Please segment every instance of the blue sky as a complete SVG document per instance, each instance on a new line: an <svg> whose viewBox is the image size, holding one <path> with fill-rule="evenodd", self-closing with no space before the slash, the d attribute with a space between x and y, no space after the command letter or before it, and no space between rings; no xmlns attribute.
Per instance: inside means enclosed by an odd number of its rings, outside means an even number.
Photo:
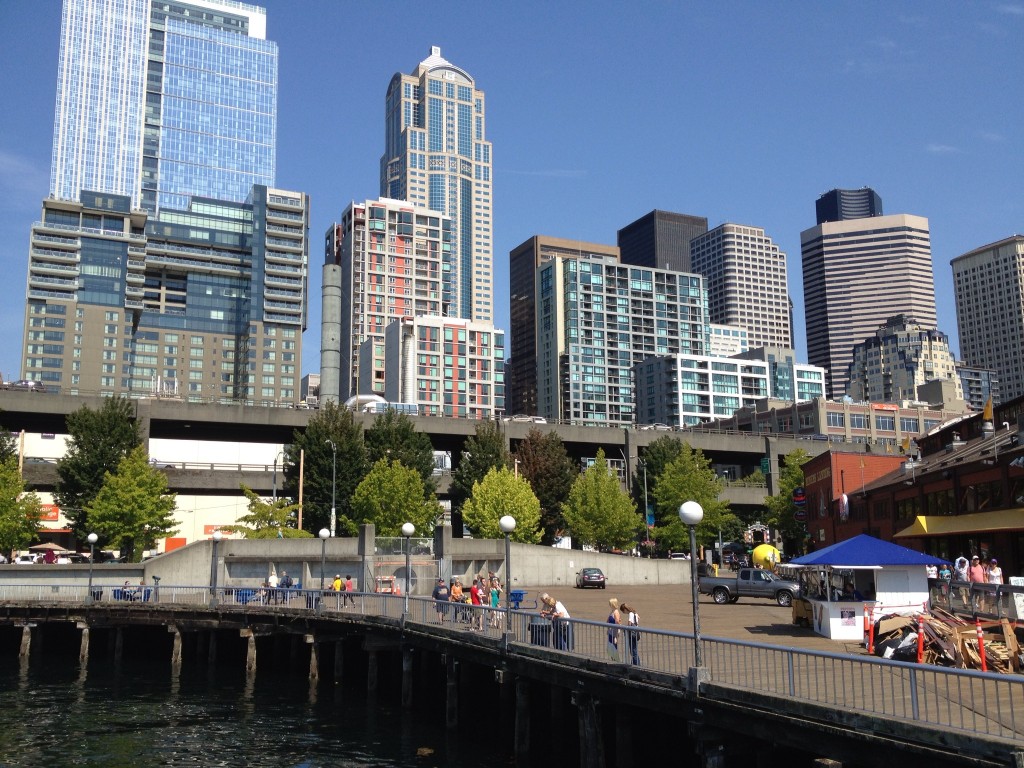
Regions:
<svg viewBox="0 0 1024 768"><path fill-rule="evenodd" d="M958 348L949 259L1024 229L1024 2L804 2L519 2L359 3L328 0L268 0L268 37L278 42L280 55L277 185L311 193L310 325L304 337L303 373L319 370L321 236L349 201L377 197L386 87L395 71L411 71L437 44L445 57L474 76L487 97L487 137L494 145L495 324L508 329L508 251L535 234L614 244L617 229L655 208L706 216L711 226L727 221L763 227L787 255L798 351L805 351L799 232L814 225L814 200L830 188L872 186L882 197L885 211L929 217L940 327ZM6 378L19 375L29 229L47 192L60 19L58 0L0 0L0 67L5 81L0 112L0 261L5 279L0 287L0 370Z"/></svg>

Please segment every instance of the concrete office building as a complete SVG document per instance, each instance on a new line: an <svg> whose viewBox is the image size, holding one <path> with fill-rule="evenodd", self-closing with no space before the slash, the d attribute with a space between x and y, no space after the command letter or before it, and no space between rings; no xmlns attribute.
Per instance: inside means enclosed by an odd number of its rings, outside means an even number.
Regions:
<svg viewBox="0 0 1024 768"><path fill-rule="evenodd" d="M628 426L635 421L633 367L650 356L683 353L702 356L707 351L707 300L702 278L698 275L626 265L613 256L592 255L581 259L551 259L536 269L537 415L576 423L611 426Z"/></svg>
<svg viewBox="0 0 1024 768"><path fill-rule="evenodd" d="M69 392L169 396L196 401L211 399L288 405L295 402L301 362L301 335L306 323L308 199L304 194L255 186L246 204L195 198L186 211L166 209L153 216L132 207L130 197L82 191L79 201L44 200L41 219L32 229L28 280L23 364L26 378L39 380Z"/></svg>
<svg viewBox="0 0 1024 768"><path fill-rule="evenodd" d="M350 204L343 213L340 222L331 226L326 234L322 290L321 399L340 403L355 395L384 394L386 383L384 337L387 326L400 318L443 314L442 290L446 258L452 246L452 220L433 211L406 201L383 198ZM373 372L361 370L360 344L372 339L369 361Z"/></svg>
<svg viewBox="0 0 1024 768"><path fill-rule="evenodd" d="M953 382L956 399L963 399L960 379L956 371L954 356L949 349L948 335L936 329L923 326L910 317L902 314L890 318L870 337L854 346L846 394L857 401L892 403L919 399L918 387L929 381L939 379Z"/></svg>
<svg viewBox="0 0 1024 768"><path fill-rule="evenodd" d="M935 328L937 324L928 219L917 216L897 214L823 223L801 232L801 244L808 362L825 368L828 374L828 397L839 398L846 393L854 346L872 335L892 314L901 313L914 317L921 326Z"/></svg>
<svg viewBox="0 0 1024 768"><path fill-rule="evenodd" d="M404 200L451 218L451 250L444 255L442 313L446 316L489 321L493 320L492 169L491 143L486 140L485 92L477 88L474 80L467 72L442 58L440 47L434 47L412 74L395 73L387 89L385 150L380 161L380 196Z"/></svg>
<svg viewBox="0 0 1024 768"><path fill-rule="evenodd" d="M276 43L266 40L266 10L232 0L64 0L51 169L50 198L76 201L82 190L128 196L132 207L154 211L164 207L185 210L192 195L243 203L254 185L273 186L275 169L278 55Z"/></svg>
<svg viewBox="0 0 1024 768"><path fill-rule="evenodd" d="M706 232L708 223L706 218L673 212L654 210L617 231L617 241L621 259L624 263L690 273L694 272L690 258L690 241L695 237Z"/></svg>
<svg viewBox="0 0 1024 768"><path fill-rule="evenodd" d="M704 276L707 288L710 321L746 329L749 347L793 347L787 280L786 257L762 228L726 223L694 238L690 243L692 271Z"/></svg>
<svg viewBox="0 0 1024 768"><path fill-rule="evenodd" d="M713 323L709 323L709 341L707 353L712 357L730 357L749 350L749 342L747 330L738 327Z"/></svg>
<svg viewBox="0 0 1024 768"><path fill-rule="evenodd" d="M538 235L530 238L512 250L509 256L510 290L510 357L507 367L506 398L507 412L511 414L538 415L537 393L538 383L537 375L536 272L538 267L551 260L568 259L592 259L606 256L619 258L619 247Z"/></svg>
<svg viewBox="0 0 1024 768"><path fill-rule="evenodd" d="M435 316L417 316L394 320L385 330L385 364L388 374L384 397L389 402L417 405L419 415L438 416L488 420L504 412L504 332L485 322ZM374 342L368 341L363 344L364 349Z"/></svg>
<svg viewBox="0 0 1024 768"><path fill-rule="evenodd" d="M854 190L834 189L820 196L816 202L816 223L820 225L824 223L866 218L883 215L882 201L879 195L873 190L867 187Z"/></svg>
<svg viewBox="0 0 1024 768"><path fill-rule="evenodd" d="M1020 351L1024 348L1024 235L1015 235L979 248L951 260L961 356L969 365L994 370L998 379L1003 402L1024 396L1024 362Z"/></svg>

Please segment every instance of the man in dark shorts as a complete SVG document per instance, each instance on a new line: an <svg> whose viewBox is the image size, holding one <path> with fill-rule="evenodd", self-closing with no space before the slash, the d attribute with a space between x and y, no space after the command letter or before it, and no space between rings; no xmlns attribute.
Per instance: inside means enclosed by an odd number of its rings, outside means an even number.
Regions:
<svg viewBox="0 0 1024 768"><path fill-rule="evenodd" d="M435 606L437 613L439 622L444 624L446 611L449 601L449 590L443 578L438 580L431 597L435 600Z"/></svg>

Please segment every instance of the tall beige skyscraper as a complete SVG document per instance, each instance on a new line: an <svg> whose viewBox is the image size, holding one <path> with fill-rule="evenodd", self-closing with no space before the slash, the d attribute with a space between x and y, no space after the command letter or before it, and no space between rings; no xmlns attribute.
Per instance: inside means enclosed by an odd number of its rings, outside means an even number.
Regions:
<svg viewBox="0 0 1024 768"><path fill-rule="evenodd" d="M453 221L451 249L445 252L442 302L444 315L477 320L493 321L492 169L491 144L485 139L486 117L484 92L478 89L472 76L442 57L440 47L432 47L430 55L411 74L395 73L386 92L386 146L380 162L380 192L383 197L410 202L448 216Z"/></svg>
<svg viewBox="0 0 1024 768"><path fill-rule="evenodd" d="M919 216L896 214L821 223L801 233L801 244L808 362L826 369L828 376L828 393L833 400L846 394L849 368L855 345L874 335L889 317L899 314L911 316L924 328L937 328L935 297L928 219Z"/></svg>
<svg viewBox="0 0 1024 768"><path fill-rule="evenodd" d="M1024 395L1024 361L1020 352L1024 346L1024 235L1014 235L997 242L975 249L952 260L957 319L962 358L969 364L995 370L1001 384L1001 398L1005 401Z"/></svg>

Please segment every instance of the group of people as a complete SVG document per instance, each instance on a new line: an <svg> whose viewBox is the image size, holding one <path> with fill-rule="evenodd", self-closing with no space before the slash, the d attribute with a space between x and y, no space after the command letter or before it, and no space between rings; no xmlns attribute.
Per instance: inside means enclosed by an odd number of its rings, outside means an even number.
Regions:
<svg viewBox="0 0 1024 768"><path fill-rule="evenodd" d="M341 607L344 608L350 603L354 606L355 600L349 593L354 591L354 586L351 575L346 574L344 581L340 574L336 574L332 581L330 589L334 592L341 593Z"/></svg>
<svg viewBox="0 0 1024 768"><path fill-rule="evenodd" d="M491 571L486 578L481 574L474 578L468 593L464 588L459 577L455 577L447 584L443 578L439 579L432 593L439 622L444 624L450 613L452 622L463 621L470 624L470 631L483 631L485 620L490 627L498 627L500 619L498 610L488 610L499 608L504 589L496 575ZM466 605L473 606L467 609Z"/></svg>
<svg viewBox="0 0 1024 768"><path fill-rule="evenodd" d="M979 555L973 555L969 562L965 556L961 555L954 561L953 570L944 576L942 568L949 569L944 563L934 577L932 571L933 566L929 566L928 577L974 584L981 584L1000 585L1004 583L1003 572L996 557L987 557L983 560ZM969 588L964 587L959 588L960 598L965 608L970 608ZM982 596L978 608L983 611L986 609L986 598Z"/></svg>

